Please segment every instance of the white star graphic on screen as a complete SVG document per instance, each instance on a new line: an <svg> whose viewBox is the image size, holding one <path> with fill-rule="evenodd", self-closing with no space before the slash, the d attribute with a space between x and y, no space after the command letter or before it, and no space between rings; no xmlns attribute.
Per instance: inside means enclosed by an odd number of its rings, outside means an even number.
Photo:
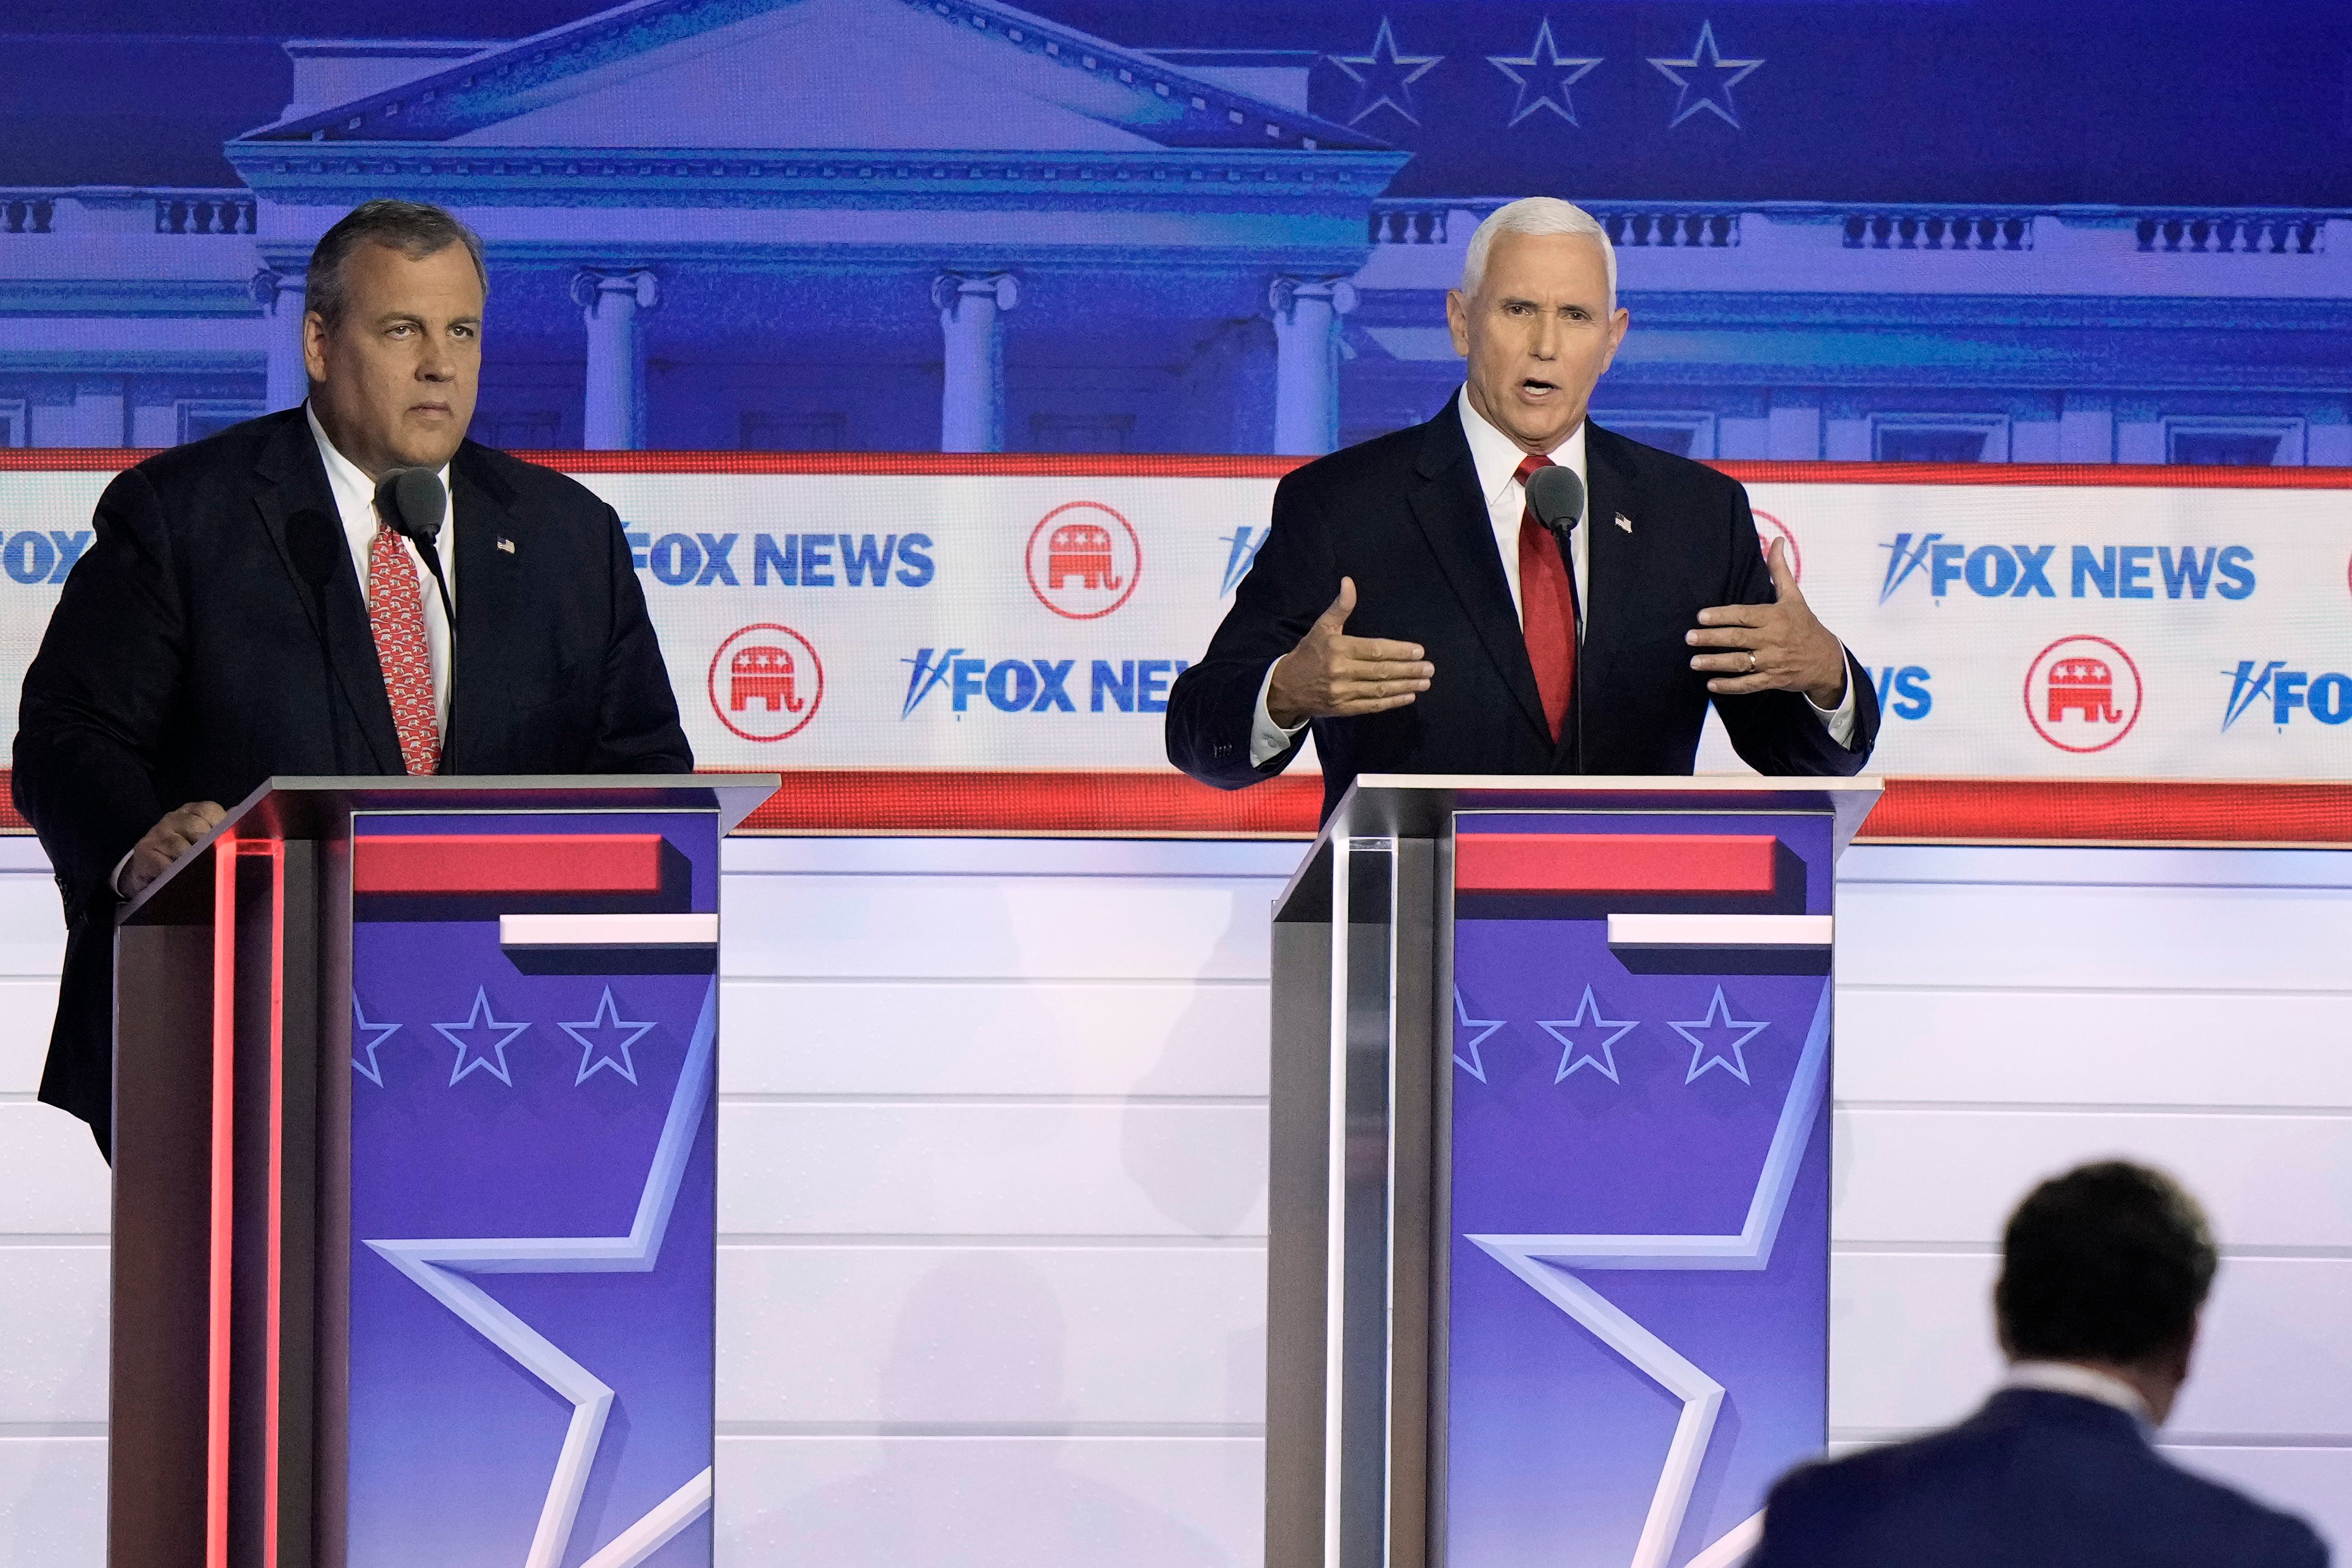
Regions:
<svg viewBox="0 0 2352 1568"><path fill-rule="evenodd" d="M478 987L477 998L467 1019L457 1024L434 1024L434 1027L457 1048L457 1058L448 1082L453 1086L478 1068L487 1072L509 1088L513 1082L505 1057L505 1047L530 1026L528 1023L509 1024L496 1019L487 1000L486 988ZM485 1047L467 1037L485 1030L500 1033Z"/></svg>
<svg viewBox="0 0 2352 1568"><path fill-rule="evenodd" d="M1731 92L1732 88L1766 62L1763 58L1726 59L1721 57L1708 22L1703 22L1701 33L1689 58L1649 58L1649 63L1680 89L1670 128L1704 110L1713 112L1734 128L1740 127Z"/></svg>
<svg viewBox="0 0 2352 1568"><path fill-rule="evenodd" d="M1602 63L1602 58L1559 56L1547 16L1543 19L1527 57L1487 57L1489 62L1518 86L1519 91L1509 123L1514 126L1540 110L1550 110L1573 126L1580 126L1570 92L1571 86Z"/></svg>
<svg viewBox="0 0 2352 1568"><path fill-rule="evenodd" d="M1743 1083L1750 1082L1741 1047L1769 1026L1767 1022L1739 1021L1732 1017L1720 984L1716 989L1706 1016L1699 1020L1669 1023L1670 1026L1694 1046L1694 1057L1685 1082L1694 1082L1705 1072L1719 1065ZM1719 1029L1743 1031L1719 1046L1709 1043L1694 1031L1705 1030L1711 1034Z"/></svg>
<svg viewBox="0 0 2352 1568"><path fill-rule="evenodd" d="M1613 1058L1612 1045L1637 1026L1637 1021L1609 1020L1601 1017L1591 985L1586 985L1577 1015L1570 1020L1538 1020L1538 1025L1564 1047L1554 1082L1560 1082L1583 1067L1591 1066L1613 1083L1621 1082ZM1580 1046L1566 1031L1609 1031L1595 1045Z"/></svg>
<svg viewBox="0 0 2352 1568"><path fill-rule="evenodd" d="M610 985L604 988L595 1016L587 1021L558 1024L584 1051L575 1084L584 1083L594 1072L609 1068L634 1086L638 1081L630 1048L656 1026L650 1022L638 1023L620 1019ZM603 1036L608 1031L624 1033L624 1037L608 1044L600 1044L588 1031Z"/></svg>
<svg viewBox="0 0 2352 1568"><path fill-rule="evenodd" d="M716 980L707 992L628 1234L621 1237L365 1240L368 1247L573 1407L523 1568L557 1568L568 1559L571 1540L614 1396L614 1389L487 1291L472 1277L485 1274L647 1272L656 1266L709 1095L717 1022ZM583 1561L579 1568L635 1568L711 1508L713 1473L707 1468Z"/></svg>
<svg viewBox="0 0 2352 1568"><path fill-rule="evenodd" d="M365 1054L365 1060L355 1055L352 1060L355 1070L381 1088L383 1082L376 1050L404 1026L397 1024L374 1024L365 1018L358 996L354 994L352 1001L354 1041L358 1045L358 1036L363 1033L370 1036L360 1047Z"/></svg>
<svg viewBox="0 0 2352 1568"><path fill-rule="evenodd" d="M1506 1020L1477 1020L1470 1018L1461 991L1457 986L1454 998L1457 1019L1454 1061L1482 1083L1487 1080L1479 1049L1480 1045L1505 1024ZM1479 1032L1465 1038L1465 1032L1474 1029ZM1461 1053L1466 1046L1469 1054L1466 1061Z"/></svg>
<svg viewBox="0 0 2352 1568"><path fill-rule="evenodd" d="M1386 106L1411 123L1420 125L1411 86L1435 67L1444 56L1414 57L1401 55L1390 20L1383 16L1368 54L1360 57L1327 57L1359 86L1357 102L1348 122L1352 126Z"/></svg>

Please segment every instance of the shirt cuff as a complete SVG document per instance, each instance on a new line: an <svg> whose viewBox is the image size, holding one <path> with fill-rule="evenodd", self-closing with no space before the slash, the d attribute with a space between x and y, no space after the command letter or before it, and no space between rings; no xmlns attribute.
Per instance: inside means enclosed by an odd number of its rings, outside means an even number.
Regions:
<svg viewBox="0 0 2352 1568"><path fill-rule="evenodd" d="M1808 707L1825 726L1832 740L1843 748L1851 750L1858 721L1856 679L1852 664L1841 646L1841 660L1844 667L1844 694L1835 710L1826 710L1812 702L1809 693L1805 698Z"/></svg>
<svg viewBox="0 0 2352 1568"><path fill-rule="evenodd" d="M1307 722L1303 720L1297 725L1286 728L1276 723L1270 715L1269 698L1271 683L1277 659L1270 664L1256 698L1250 745L1250 762L1253 768L1262 768L1291 749Z"/></svg>
<svg viewBox="0 0 2352 1568"><path fill-rule="evenodd" d="M127 899L129 895L124 890L122 879L136 850L135 845L133 849L126 853L117 863L110 876L108 887L119 898Z"/></svg>

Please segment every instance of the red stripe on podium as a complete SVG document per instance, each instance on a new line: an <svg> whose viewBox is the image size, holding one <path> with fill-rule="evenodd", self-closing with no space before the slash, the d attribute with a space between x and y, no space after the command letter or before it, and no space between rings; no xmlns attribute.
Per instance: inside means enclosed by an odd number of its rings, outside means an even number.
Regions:
<svg viewBox="0 0 2352 1568"><path fill-rule="evenodd" d="M1456 838L1455 886L1462 892L1671 893L1765 894L1774 890L1777 839L1771 836L1465 833Z"/></svg>
<svg viewBox="0 0 2352 1568"><path fill-rule="evenodd" d="M354 842L353 890L355 895L450 894L658 894L662 889L664 838L658 834L593 835L369 836Z"/></svg>

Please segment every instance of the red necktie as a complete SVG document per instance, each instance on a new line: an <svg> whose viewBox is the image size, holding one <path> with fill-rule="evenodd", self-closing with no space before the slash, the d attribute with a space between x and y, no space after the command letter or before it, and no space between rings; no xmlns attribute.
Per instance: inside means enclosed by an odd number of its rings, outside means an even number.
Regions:
<svg viewBox="0 0 2352 1568"><path fill-rule="evenodd" d="M368 581L370 622L406 773L430 775L437 772L441 748L425 615L417 571L396 531L381 522L370 546Z"/></svg>
<svg viewBox="0 0 2352 1568"><path fill-rule="evenodd" d="M1575 598L1559 540L1538 521L1530 507L1523 509L1518 539L1518 561L1524 636L1544 710L1554 741L1559 741L1570 701L1577 648ZM1547 456L1528 456L1520 462L1515 475L1523 486L1537 470L1553 465Z"/></svg>

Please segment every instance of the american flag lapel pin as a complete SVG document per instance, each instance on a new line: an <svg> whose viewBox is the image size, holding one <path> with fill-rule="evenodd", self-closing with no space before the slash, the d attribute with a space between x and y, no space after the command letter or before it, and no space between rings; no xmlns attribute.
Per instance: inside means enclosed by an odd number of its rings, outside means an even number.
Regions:
<svg viewBox="0 0 2352 1568"><path fill-rule="evenodd" d="M1615 525L1622 531L1630 534L1633 529L1633 521L1624 514L1621 512L1614 515Z"/></svg>
<svg viewBox="0 0 2352 1568"><path fill-rule="evenodd" d="M516 547L512 540L500 535L496 542L496 549L511 555L516 553Z"/></svg>

